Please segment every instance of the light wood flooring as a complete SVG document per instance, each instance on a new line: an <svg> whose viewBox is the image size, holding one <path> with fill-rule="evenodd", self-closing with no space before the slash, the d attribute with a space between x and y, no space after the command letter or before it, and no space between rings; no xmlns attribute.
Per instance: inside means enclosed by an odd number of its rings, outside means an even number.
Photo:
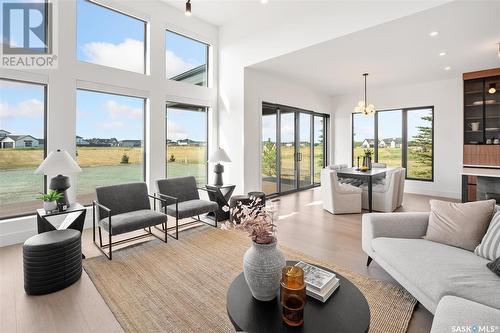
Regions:
<svg viewBox="0 0 500 333"><path fill-rule="evenodd" d="M77 283L59 292L42 296L27 296L23 290L22 248L21 244L0 248L0 333L15 332L122 332L120 326L85 272ZM331 215L322 209L320 192L317 188L280 197L276 199L279 211L278 232L279 243L362 274L375 278L395 282L387 273L374 262L367 269L366 265L366 256L361 249L361 214L339 215ZM417 306L408 329L409 333L429 332L433 316L421 306ZM401 211L429 211L429 196L405 194L405 199ZM87 257L100 255L99 251L93 246L91 230L87 229L83 235L83 251ZM169 239L169 243L176 240Z"/></svg>

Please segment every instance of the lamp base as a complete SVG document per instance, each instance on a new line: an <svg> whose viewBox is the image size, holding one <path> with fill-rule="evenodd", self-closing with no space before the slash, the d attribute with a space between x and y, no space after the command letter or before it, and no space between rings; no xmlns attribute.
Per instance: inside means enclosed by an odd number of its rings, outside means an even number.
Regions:
<svg viewBox="0 0 500 333"><path fill-rule="evenodd" d="M56 190L64 196L59 200L57 200L58 205L59 204L64 204L68 206L69 206L69 203L66 190L70 188L70 184L69 177L61 175L52 178L50 182L49 189L54 190Z"/></svg>
<svg viewBox="0 0 500 333"><path fill-rule="evenodd" d="M222 174L224 171L224 166L221 164L219 163L214 166L215 179L214 177L214 185L217 186L221 186L223 185L223 181Z"/></svg>

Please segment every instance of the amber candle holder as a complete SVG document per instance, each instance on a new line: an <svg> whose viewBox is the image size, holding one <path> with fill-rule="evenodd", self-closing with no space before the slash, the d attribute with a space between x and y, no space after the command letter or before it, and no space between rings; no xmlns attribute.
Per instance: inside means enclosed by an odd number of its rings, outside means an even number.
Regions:
<svg viewBox="0 0 500 333"><path fill-rule="evenodd" d="M285 323L290 326L299 326L303 324L304 320L304 308L306 301L306 286L304 282L304 272L302 268L294 266L287 266L282 269L282 274L280 292L280 299L282 307L282 318Z"/></svg>

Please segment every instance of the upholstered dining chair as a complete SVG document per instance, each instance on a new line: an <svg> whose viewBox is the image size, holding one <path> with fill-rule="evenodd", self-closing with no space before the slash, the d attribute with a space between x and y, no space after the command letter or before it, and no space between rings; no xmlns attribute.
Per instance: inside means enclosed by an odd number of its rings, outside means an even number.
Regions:
<svg viewBox="0 0 500 333"><path fill-rule="evenodd" d="M385 163L372 163L372 168L387 168L387 164Z"/></svg>
<svg viewBox="0 0 500 333"><path fill-rule="evenodd" d="M321 170L321 190L322 194L323 208L333 214L361 213L361 201L362 189L348 184L343 184L339 182L336 170L332 170L328 167Z"/></svg>
<svg viewBox="0 0 500 333"><path fill-rule="evenodd" d="M101 187L96 188L96 192L97 200L93 200L93 242L104 255L110 260L112 260L112 246L135 240L144 237L153 236L167 243L167 237L161 238L151 232L151 227L165 223L167 220L167 215L156 211L156 202L165 200L149 194L146 183L131 183L125 184ZM122 234L143 229L146 233L133 237L115 242L112 241L112 237ZM108 243L103 245L101 228L108 232ZM99 244L96 243L96 217L97 221L99 240ZM154 199L154 208L151 210L150 198ZM103 249L109 248L107 254Z"/></svg>
<svg viewBox="0 0 500 333"><path fill-rule="evenodd" d="M215 190L204 188L197 188L196 179L192 176L157 180L157 196L165 200L162 208L164 213L171 217L175 217L175 227L168 228L166 224L162 224L162 230L165 234L178 239L179 227L179 219L192 218L194 221L182 224L183 227L192 224L202 222L217 227L217 215L218 205L215 201L201 200L199 194L199 190L215 193ZM214 225L200 219L200 215L207 213L214 213ZM175 228L175 236L172 236L168 231ZM196 215L197 219L194 219Z"/></svg>
<svg viewBox="0 0 500 333"><path fill-rule="evenodd" d="M393 212L397 208L401 170L401 168L388 170L384 179L374 184L372 188L372 208L374 211L385 212ZM363 209L368 209L369 204L368 199L368 185L361 185L361 189L363 190L362 199L362 205Z"/></svg>

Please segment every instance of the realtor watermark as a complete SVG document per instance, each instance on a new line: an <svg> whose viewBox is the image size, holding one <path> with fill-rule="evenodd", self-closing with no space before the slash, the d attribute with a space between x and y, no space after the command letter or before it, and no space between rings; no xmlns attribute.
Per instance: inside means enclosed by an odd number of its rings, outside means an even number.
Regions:
<svg viewBox="0 0 500 333"><path fill-rule="evenodd" d="M52 69L57 67L57 56L53 36L54 32L52 19L53 17L53 3L49 2L31 2L27 1L12 3L6 2L2 3L2 42L0 67L4 68L19 69Z"/></svg>
<svg viewBox="0 0 500 333"><path fill-rule="evenodd" d="M500 330L499 326L493 325L481 325L473 324L471 325L457 325L451 326L451 332L454 333L491 333L500 332Z"/></svg>

